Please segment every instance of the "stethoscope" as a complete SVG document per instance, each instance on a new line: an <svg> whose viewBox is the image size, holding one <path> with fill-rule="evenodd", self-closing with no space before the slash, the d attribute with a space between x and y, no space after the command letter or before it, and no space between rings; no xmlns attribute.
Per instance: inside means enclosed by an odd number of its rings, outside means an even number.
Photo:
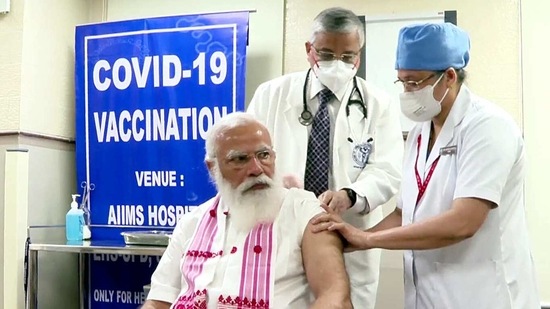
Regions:
<svg viewBox="0 0 550 309"><path fill-rule="evenodd" d="M365 120L367 117L367 108L364 103L362 95L357 86L357 79L354 75L353 82L353 88L346 105L346 117L350 118L349 117L350 113L350 106L357 103L360 107ZM313 115L309 110L307 103L307 93L311 68L307 72L306 77L303 88L303 109L300 115L299 120L300 123L305 126L308 126L312 124L314 119ZM358 95L359 99L353 99L355 93L359 94Z"/></svg>

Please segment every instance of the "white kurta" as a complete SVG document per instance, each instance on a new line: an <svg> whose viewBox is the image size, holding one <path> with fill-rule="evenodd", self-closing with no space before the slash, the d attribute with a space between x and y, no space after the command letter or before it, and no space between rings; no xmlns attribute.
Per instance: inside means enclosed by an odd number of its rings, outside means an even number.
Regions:
<svg viewBox="0 0 550 309"><path fill-rule="evenodd" d="M274 234L276 238L276 246L274 256L274 290L272 294L270 303L272 308L307 308L311 302L310 292L302 262L301 247L302 236L309 220L314 216L323 211L313 193L302 190L290 189L287 193L279 214L274 224ZM187 290L187 284L181 272L182 258L188 247L197 225L215 200L211 199L180 219L175 229L169 245L152 277L151 289L147 298L172 303ZM209 278L206 288L208 292L208 308L217 308L219 296L233 295L234 290L239 287L240 279L233 274L240 273L242 262L242 250L247 234L235 232L231 227L230 215L226 221L226 238L223 244L223 254L213 259L215 264L214 268L205 268L197 280L203 282ZM222 215L225 210L222 199L218 208L218 214ZM215 269L214 273L208 273L206 269Z"/></svg>
<svg viewBox="0 0 550 309"><path fill-rule="evenodd" d="M344 219L355 226L364 229L371 227L382 219L382 210L377 207L385 203L396 194L400 183L403 145L398 106L390 104L390 100L378 90L361 78L357 78L358 87L367 106L368 115L366 120L357 104L350 105L350 115L346 118L346 107L353 85L351 81L345 90L336 94L337 100L330 101L329 110L331 117L331 167L329 182L330 189L337 190L344 188L351 188L361 197L365 198L371 211L367 216L363 213L364 208L353 207L344 214ZM305 71L286 75L260 85L253 98L247 111L255 115L270 131L277 157L277 169L280 175L295 174L303 180L305 171L309 128L300 124L298 120L303 109L303 89L306 75ZM380 253L378 249L345 254L346 264L351 283L353 304L355 308L368 309L374 308L378 284ZM373 139L373 150L365 167L361 167L353 160L353 151L356 145ZM314 114L318 107L318 102L315 96L322 87L312 71L306 97L310 111Z"/></svg>
<svg viewBox="0 0 550 309"><path fill-rule="evenodd" d="M432 250L404 251L405 308L486 309L492 308L507 309L540 309L532 259L528 239L523 196L525 154L522 135L512 118L496 106L474 95L463 85L430 154L426 159L430 122L419 124L410 132L406 143L402 191L397 206L402 208L403 226L441 214L450 209L454 199L467 197L484 199L495 203L497 207L491 210L484 223L474 236L451 246ZM415 170L417 151L417 139L422 135L418 160L418 171L423 182L435 160L440 157L424 195L415 210L415 204L418 192Z"/></svg>

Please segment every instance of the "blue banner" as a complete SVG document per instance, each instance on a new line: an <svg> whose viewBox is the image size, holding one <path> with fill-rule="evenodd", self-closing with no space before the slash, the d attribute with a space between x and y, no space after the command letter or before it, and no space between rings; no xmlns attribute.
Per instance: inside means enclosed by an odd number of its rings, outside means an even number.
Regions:
<svg viewBox="0 0 550 309"><path fill-rule="evenodd" d="M91 254L90 259L89 285L88 298L89 308L136 308L144 302L146 295L144 290L144 286L150 283L151 276L159 262L161 256L131 255Z"/></svg>
<svg viewBox="0 0 550 309"><path fill-rule="evenodd" d="M76 30L75 56L76 60L76 155L78 184L85 183L93 186L87 205L91 212L92 240L122 240L121 232L130 230L172 228L180 217L215 194L215 188L211 183L204 162L204 140L206 132L222 116L237 110L244 110L246 55L248 32L248 12L234 12L152 18L78 26ZM133 282L126 276L123 284L135 286L113 286L113 280L97 275L92 277L90 297L94 289L114 292L119 291L133 292L149 282ZM92 308L125 308L124 302L111 302L112 306L94 305L92 296ZM118 268L113 262L105 276ZM91 259L92 269L100 263ZM123 261L130 264L135 263L139 267L140 263L135 261ZM101 261L101 265L109 265L108 261ZM136 308L133 302L128 308ZM150 272L150 267L142 272Z"/></svg>

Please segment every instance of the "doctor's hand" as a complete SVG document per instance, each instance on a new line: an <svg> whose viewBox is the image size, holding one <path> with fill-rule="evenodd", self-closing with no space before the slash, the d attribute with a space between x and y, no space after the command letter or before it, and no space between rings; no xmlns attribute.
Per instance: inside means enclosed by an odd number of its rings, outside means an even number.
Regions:
<svg viewBox="0 0 550 309"><path fill-rule="evenodd" d="M326 205L333 210L338 214L340 214L351 207L351 202L346 192L342 190L338 191L332 191L328 190L318 196L318 200L323 204Z"/></svg>
<svg viewBox="0 0 550 309"><path fill-rule="evenodd" d="M325 205L320 205L325 209L326 213L322 213L314 217L311 222L313 226L311 230L315 233L321 232L326 230L331 231L337 231L344 239L344 252L351 252L359 250L364 250L373 248L369 244L369 237L372 233L359 229L344 221L339 214L329 207Z"/></svg>

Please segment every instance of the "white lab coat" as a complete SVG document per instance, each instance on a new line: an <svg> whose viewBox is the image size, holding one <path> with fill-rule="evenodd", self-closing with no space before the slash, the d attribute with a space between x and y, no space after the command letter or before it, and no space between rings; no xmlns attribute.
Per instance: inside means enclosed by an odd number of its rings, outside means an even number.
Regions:
<svg viewBox="0 0 550 309"><path fill-rule="evenodd" d="M487 309L491 308L506 309L531 309L540 308L528 238L523 199L524 161L523 139L520 131L511 117L494 105L474 95L463 85L427 160L426 156L430 130L430 121L419 124L409 133L406 144L403 174L402 192L397 205L402 208L402 224L406 225L433 217L449 210L455 198L473 197L491 201L498 206L491 210L484 223L474 236L451 246L432 250L408 250L404 252L405 309L443 308L448 309ZM415 209L418 190L415 172L418 138L422 134L418 159L419 174L423 182L432 164L440 154L440 150L448 152L441 155L423 197Z"/></svg>
<svg viewBox="0 0 550 309"><path fill-rule="evenodd" d="M400 183L403 151L403 142L398 107L391 104L388 98L361 78L357 78L359 89L367 105L368 117L365 121L359 107L355 105L350 105L349 126L345 110L347 100L353 84L350 82L335 121L332 149L332 173L331 190L351 188L360 196L365 196L372 211L366 215L356 211L349 211L344 214L344 219L357 227L365 229L378 223L382 217L382 210L376 207L385 203L396 194ZM259 86L247 111L253 114L266 125L271 134L277 157L276 170L280 175L291 174L298 175L303 181L307 156L308 128L298 122L303 106L303 88L306 75L305 71L286 75L265 83ZM368 250L346 254L346 265L352 286L352 301L355 308L367 309L374 308L378 283L380 250ZM351 135L363 142L373 137L373 151L366 166L362 168L357 167L352 158L352 153L357 142L351 143L347 140ZM316 78L311 72L310 79ZM348 127L352 126L353 135Z"/></svg>

